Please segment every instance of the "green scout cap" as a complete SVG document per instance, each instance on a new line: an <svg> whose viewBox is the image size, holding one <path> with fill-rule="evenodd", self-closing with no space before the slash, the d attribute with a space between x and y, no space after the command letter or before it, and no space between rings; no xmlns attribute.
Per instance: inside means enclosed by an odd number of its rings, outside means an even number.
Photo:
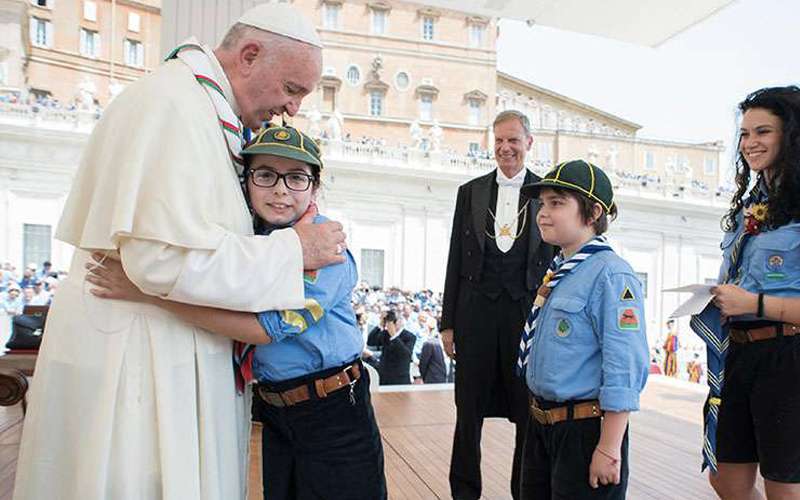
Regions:
<svg viewBox="0 0 800 500"><path fill-rule="evenodd" d="M613 206L613 190L610 180L601 168L584 160L574 160L559 164L538 182L522 186L522 191L536 197L541 190L546 187L565 189L576 191L586 196L600 204L608 214Z"/></svg>
<svg viewBox="0 0 800 500"><path fill-rule="evenodd" d="M256 155L263 154L292 159L322 168L321 152L319 146L314 139L293 127L289 126L280 126L270 124L251 139L242 151L241 155Z"/></svg>

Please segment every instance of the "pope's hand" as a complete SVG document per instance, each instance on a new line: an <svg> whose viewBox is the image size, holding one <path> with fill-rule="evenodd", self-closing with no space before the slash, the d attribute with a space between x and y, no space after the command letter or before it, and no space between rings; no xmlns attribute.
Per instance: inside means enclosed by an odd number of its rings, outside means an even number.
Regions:
<svg viewBox="0 0 800 500"><path fill-rule="evenodd" d="M331 220L320 224L313 224L313 218L317 213L316 206L312 204L307 211L293 227L299 238L302 247L304 270L315 270L333 264L345 262L344 252L346 248L345 235L342 224Z"/></svg>

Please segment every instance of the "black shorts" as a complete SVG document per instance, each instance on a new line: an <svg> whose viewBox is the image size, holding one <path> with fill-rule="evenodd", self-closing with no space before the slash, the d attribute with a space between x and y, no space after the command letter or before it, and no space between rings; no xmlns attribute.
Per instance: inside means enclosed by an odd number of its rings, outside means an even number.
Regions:
<svg viewBox="0 0 800 500"><path fill-rule="evenodd" d="M771 481L787 483L800 483L800 335L744 344L730 343L725 368L725 376L717 432L717 461L725 463L758 463L762 476Z"/></svg>
<svg viewBox="0 0 800 500"><path fill-rule="evenodd" d="M626 428L621 449L621 463L620 484L600 486L596 489L589 487L589 470L593 454L601 435L601 418L593 418L560 422L552 425L543 425L530 417L525 438L521 468L521 481L520 496L521 500L625 500L629 476L628 459L628 432ZM539 406L545 410L565 403L540 402Z"/></svg>

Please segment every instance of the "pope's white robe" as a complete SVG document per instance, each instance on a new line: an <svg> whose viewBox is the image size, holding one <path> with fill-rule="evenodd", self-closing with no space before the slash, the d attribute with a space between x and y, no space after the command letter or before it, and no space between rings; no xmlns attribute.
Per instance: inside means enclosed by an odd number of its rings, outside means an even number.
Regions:
<svg viewBox="0 0 800 500"><path fill-rule="evenodd" d="M253 236L250 217L213 106L185 64L174 59L132 85L109 106L90 138L55 236L77 247L70 272L54 299L35 372L23 434L14 494L16 500L242 499L246 490L249 431L249 398L235 395L231 340L191 326L155 306L98 299L87 292L92 286L83 279L90 249L118 252L128 275L143 291L181 301L244 311L303 307L302 252L294 230L277 231L268 237ZM213 59L217 79L235 110L234 96L219 64Z"/></svg>

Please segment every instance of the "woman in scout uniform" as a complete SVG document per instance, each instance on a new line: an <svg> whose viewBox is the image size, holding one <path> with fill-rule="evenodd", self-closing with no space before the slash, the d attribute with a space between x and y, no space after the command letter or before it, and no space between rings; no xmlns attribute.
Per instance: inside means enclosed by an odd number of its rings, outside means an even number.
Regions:
<svg viewBox="0 0 800 500"><path fill-rule="evenodd" d="M521 339L518 371L524 375L531 394L531 416L526 438L522 469L522 499L568 498L572 499L595 498L611 499L624 498L628 479L628 414L639 409L639 394L645 384L648 371L648 349L646 337L642 288L630 265L615 253L602 235L616 213L610 181L600 168L581 160L561 164L537 183L522 188L538 196L541 204L537 218L543 241L561 247L539 291Z"/></svg>
<svg viewBox="0 0 800 500"><path fill-rule="evenodd" d="M300 310L268 311L257 314L221 310L172 302L142 294L127 279L120 265L114 261L94 270L90 281L103 288L92 292L100 297L151 302L178 315L191 324L238 341L235 347L238 382L256 380L253 417L263 423L262 444L264 497L270 499L354 499L373 500L386 498L382 445L369 394L369 376L360 361L363 341L351 303L352 291L358 280L355 263L348 250L345 263L329 266L305 275L306 308ZM315 214L314 199L320 183L321 160L318 146L310 137L291 127L274 126L263 130L241 151L247 165L245 187L257 235L298 223L321 222L326 218Z"/></svg>
<svg viewBox="0 0 800 500"><path fill-rule="evenodd" d="M738 189L722 225L726 232L722 240L723 258L718 286L711 290L715 297L712 305L692 320L692 328L706 341L709 358L707 370L711 394L707 405L704 463L718 472L710 475L711 484L722 498L761 498L756 488L756 473L760 469L768 498L800 498L800 88L793 86L757 90L740 103L741 121L736 181Z"/></svg>

